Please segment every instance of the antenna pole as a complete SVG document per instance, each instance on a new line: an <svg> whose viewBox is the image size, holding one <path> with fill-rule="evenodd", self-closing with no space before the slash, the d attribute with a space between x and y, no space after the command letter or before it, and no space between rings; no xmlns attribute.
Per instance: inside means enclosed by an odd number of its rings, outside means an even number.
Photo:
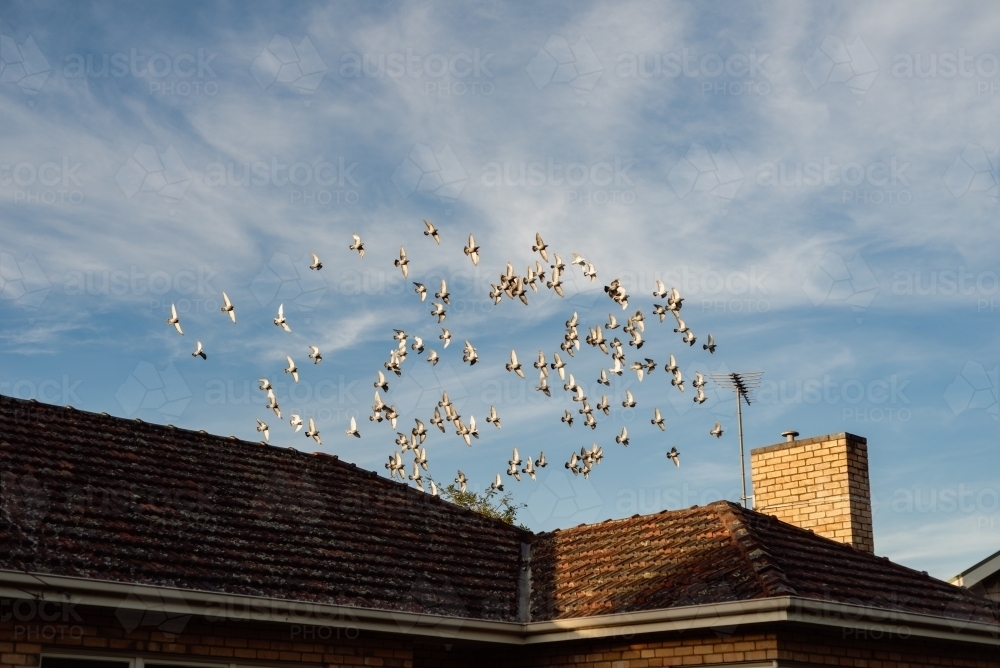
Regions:
<svg viewBox="0 0 1000 668"><path fill-rule="evenodd" d="M741 471L742 493L741 500L745 508L748 507L747 502L748 498L747 495L745 471L744 444L742 423L741 396L741 391L737 388L735 392L737 407L738 428L740 455Z"/></svg>
<svg viewBox="0 0 1000 668"><path fill-rule="evenodd" d="M744 508L749 508L746 480L745 456L741 400L745 400L749 407L755 390L759 388L762 372L745 372L743 373L714 373L709 376L722 388L734 390L737 407L738 435L739 440L741 475L742 494L740 498Z"/></svg>

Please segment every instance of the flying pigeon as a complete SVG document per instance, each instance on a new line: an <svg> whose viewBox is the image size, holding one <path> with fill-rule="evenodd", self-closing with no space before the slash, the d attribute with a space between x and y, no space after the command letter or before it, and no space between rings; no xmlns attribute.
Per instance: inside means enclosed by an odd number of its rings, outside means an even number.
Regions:
<svg viewBox="0 0 1000 668"><path fill-rule="evenodd" d="M221 312L227 313L232 322L236 324L236 317L234 305L232 303L225 292L222 292L223 296L224 304L220 309Z"/></svg>
<svg viewBox="0 0 1000 668"><path fill-rule="evenodd" d="M179 334L184 335L181 327L180 320L178 316L175 304L171 304L171 317L167 321L167 323L173 325L176 330Z"/></svg>
<svg viewBox="0 0 1000 668"><path fill-rule="evenodd" d="M280 303L277 317L273 319L274 325L281 327L285 331L290 333L292 331L288 325L283 311L283 304Z"/></svg>
<svg viewBox="0 0 1000 668"><path fill-rule="evenodd" d="M439 233L436 227L428 220L424 219L423 222L427 229L422 233L426 236L429 236L434 239L435 242L440 246L440 238Z"/></svg>

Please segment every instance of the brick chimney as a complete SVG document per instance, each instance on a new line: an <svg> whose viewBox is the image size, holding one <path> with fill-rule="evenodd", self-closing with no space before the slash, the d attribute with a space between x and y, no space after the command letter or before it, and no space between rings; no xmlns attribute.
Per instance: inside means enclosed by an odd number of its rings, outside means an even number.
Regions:
<svg viewBox="0 0 1000 668"><path fill-rule="evenodd" d="M867 552L874 552L866 439L846 432L796 441L797 432L785 432L786 442L751 450L751 466L755 510L774 516L781 520Z"/></svg>

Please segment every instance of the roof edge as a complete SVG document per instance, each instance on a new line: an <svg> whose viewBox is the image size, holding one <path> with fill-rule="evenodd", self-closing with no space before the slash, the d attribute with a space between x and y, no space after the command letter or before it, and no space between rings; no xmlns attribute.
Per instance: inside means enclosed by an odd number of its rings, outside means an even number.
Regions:
<svg viewBox="0 0 1000 668"><path fill-rule="evenodd" d="M1000 551L997 552L983 559L967 569L949 579L948 582L958 586L971 587L987 577L1000 570Z"/></svg>
<svg viewBox="0 0 1000 668"><path fill-rule="evenodd" d="M203 616L211 620L252 621L351 628L384 633L427 636L514 645L537 644L596 638L629 638L639 634L686 631L785 622L876 631L908 637L912 635L968 643L997 645L1000 625L789 596L559 620L526 623L493 621L344 606L143 585L137 585L44 574L0 570L0 597L31 598L122 610L154 610L161 613Z"/></svg>

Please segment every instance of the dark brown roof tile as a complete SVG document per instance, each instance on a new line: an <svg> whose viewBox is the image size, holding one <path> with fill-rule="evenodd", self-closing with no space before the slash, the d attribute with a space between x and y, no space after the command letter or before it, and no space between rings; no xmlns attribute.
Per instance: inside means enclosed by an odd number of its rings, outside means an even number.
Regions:
<svg viewBox="0 0 1000 668"><path fill-rule="evenodd" d="M517 584L521 541L529 534L332 458L178 429L0 397L0 568L106 580L394 610L406 610L510 621L517 618Z"/></svg>

